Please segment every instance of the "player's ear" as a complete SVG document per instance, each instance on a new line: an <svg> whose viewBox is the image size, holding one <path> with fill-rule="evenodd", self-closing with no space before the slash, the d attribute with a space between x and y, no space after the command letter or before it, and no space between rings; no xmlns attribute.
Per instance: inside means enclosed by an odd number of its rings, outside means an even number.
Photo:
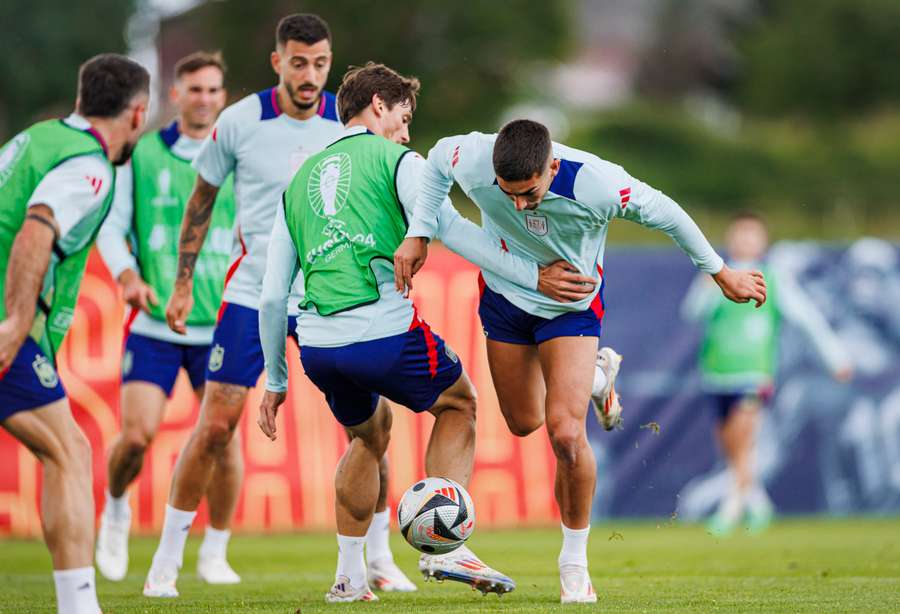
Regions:
<svg viewBox="0 0 900 614"><path fill-rule="evenodd" d="M552 158L549 166L551 179L555 177L558 173L560 168L560 159Z"/></svg>
<svg viewBox="0 0 900 614"><path fill-rule="evenodd" d="M384 102L381 97L377 93L372 95L371 105L374 112L377 117L381 117L385 111L385 106Z"/></svg>
<svg viewBox="0 0 900 614"><path fill-rule="evenodd" d="M147 104L139 104L135 106L134 111L132 118L132 129L138 131L142 129L145 123L147 108Z"/></svg>
<svg viewBox="0 0 900 614"><path fill-rule="evenodd" d="M177 79L175 83L169 88L169 99L172 104L178 103L177 102L179 94L177 84Z"/></svg>
<svg viewBox="0 0 900 614"><path fill-rule="evenodd" d="M277 49L271 52L270 61L272 68L276 75L281 75L281 69L280 65L281 61L280 55Z"/></svg>

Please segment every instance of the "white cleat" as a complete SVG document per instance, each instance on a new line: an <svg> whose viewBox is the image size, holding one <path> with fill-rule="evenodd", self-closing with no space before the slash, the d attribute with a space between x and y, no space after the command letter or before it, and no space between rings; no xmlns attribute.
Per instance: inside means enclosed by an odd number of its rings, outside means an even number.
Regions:
<svg viewBox="0 0 900 614"><path fill-rule="evenodd" d="M325 596L326 603L342 603L360 601L377 601L380 599L370 589L367 584L361 587L351 587L349 578L345 576L341 576L336 579L334 584Z"/></svg>
<svg viewBox="0 0 900 614"><path fill-rule="evenodd" d="M162 598L177 598L179 594L176 588L176 583L178 576L178 566L176 562L171 560L164 560L159 562L155 561L152 564L144 585L143 591L143 595L147 597Z"/></svg>
<svg viewBox="0 0 900 614"><path fill-rule="evenodd" d="M480 590L484 596L490 592L496 593L501 596L514 590L516 585L513 580L483 563L469 548L463 545L452 552L440 555L433 555L421 554L419 561L419 569L427 582L434 577L439 583L446 579L471 585L472 590Z"/></svg>
<svg viewBox="0 0 900 614"><path fill-rule="evenodd" d="M562 604L582 603L597 603L597 596L593 588L587 568L579 565L571 564L560 565L561 601Z"/></svg>
<svg viewBox="0 0 900 614"><path fill-rule="evenodd" d="M390 592L412 592L417 591L417 587L400 569L391 558L385 557L367 563L367 579L369 586L379 591Z"/></svg>
<svg viewBox="0 0 900 614"><path fill-rule="evenodd" d="M97 542L95 559L97 567L103 577L111 581L122 581L127 574L129 560L128 551L128 541L130 526L130 517L126 519L111 519L105 513L100 516L100 524L97 537Z"/></svg>
<svg viewBox="0 0 900 614"><path fill-rule="evenodd" d="M609 347L604 347L599 349L597 357L596 369L605 375L605 382L600 386L595 375L595 383L592 393L592 400L597 417L604 429L608 431L620 426L622 422L622 408L619 397L615 389L615 383L620 367L622 356Z"/></svg>
<svg viewBox="0 0 900 614"><path fill-rule="evenodd" d="M237 584L241 582L241 578L232 568L225 557L213 556L203 556L201 555L198 560L197 569L197 574L199 578L209 584L220 585Z"/></svg>

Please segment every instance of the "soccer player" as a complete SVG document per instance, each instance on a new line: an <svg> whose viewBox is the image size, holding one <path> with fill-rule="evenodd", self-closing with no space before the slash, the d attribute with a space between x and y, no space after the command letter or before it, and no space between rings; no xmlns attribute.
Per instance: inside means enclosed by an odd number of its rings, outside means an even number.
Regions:
<svg viewBox="0 0 900 614"><path fill-rule="evenodd" d="M159 597L176 597L176 584L188 528L218 463L229 462L230 449L249 389L255 385L264 365L258 330L258 307L270 231L279 199L294 173L306 158L319 151L342 132L333 95L323 90L332 63L331 34L324 20L312 14L295 14L281 20L276 29L276 46L270 61L279 79L278 85L242 99L225 110L192 162L198 176L182 225L176 282L166 310L167 323L175 331L184 335L193 304L195 265L211 222L217 195L229 175L234 174L234 189L237 212L233 260L226 274L225 289L207 366L206 383L197 424L176 465L160 543L146 581L144 595ZM373 561L380 561L371 570L374 580L386 590L415 590L415 586L394 564L387 537L389 511L385 509L387 488L383 489L381 521L368 546ZM236 499L241 480L237 477L224 486ZM239 456L236 460L238 476L242 473Z"/></svg>
<svg viewBox="0 0 900 614"><path fill-rule="evenodd" d="M427 242L438 229L439 213L454 180L481 210L485 232L512 252L544 264L564 257L581 273L595 276L597 287L587 298L562 303L489 270L484 270L479 312L487 341L488 359L501 410L513 435L526 436L545 424L557 460L555 492L562 519L563 544L559 560L562 603L597 601L588 573L586 550L592 499L596 480L596 464L585 434L585 419L592 396L599 407L600 420L608 427L604 410L617 404L613 379L618 369L618 355L598 353L603 283L602 256L609 222L621 217L668 233L701 270L712 275L727 297L741 302L765 300L765 283L759 271L733 271L724 264L688 215L673 200L630 176L620 167L587 153L552 142L547 127L530 120L515 120L494 135L475 133L441 139L429 153L415 210L406 238L395 257L398 289L407 286L427 255Z"/></svg>
<svg viewBox="0 0 900 614"><path fill-rule="evenodd" d="M423 159L401 144L409 141L408 125L414 112L419 81L401 76L383 65L371 63L347 72L338 93L338 107L347 129L323 151L306 161L290 184L273 227L260 311L260 331L266 358L267 382L258 423L273 441L276 436L275 416L286 395L287 370L284 347L289 289L296 278L303 280L305 291L297 328L304 371L323 393L335 417L351 434L351 444L338 465L335 478L339 556L334 585L326 595L327 602L376 601L367 584L363 551L366 532L376 506L378 461L384 454L390 437L391 413L377 402L380 394L417 412L429 411L435 419L425 459L426 473L467 484L473 467L475 431L475 391L456 354L418 316L411 301L394 289L391 256L406 232L406 218L412 214ZM438 234L450 248L487 269L516 280L525 287L553 290L561 284L586 281L585 296L594 289L591 279L570 273L558 264L539 271L536 264L505 252L472 223L464 220L446 200L440 211ZM489 568L464 546L445 556L421 556L420 568L427 575L462 581L485 592L507 593L515 587L511 579Z"/></svg>
<svg viewBox="0 0 900 614"><path fill-rule="evenodd" d="M211 221L211 240L201 249L193 292L194 305L185 335L178 335L166 326L164 307L170 295L176 272L177 240L185 206L197 177L190 164L225 104L224 65L219 54L196 52L177 61L170 97L179 115L167 128L144 135L139 141L129 165L123 166L117 173L113 208L98 237L98 249L131 308L127 320L121 395L121 430L110 449L108 463L108 487L97 540L96 560L98 569L108 580L123 580L128 570L128 537L131 515L126 488L140 473L146 448L156 435L180 368L185 369L198 398L202 398L205 372L225 275L231 253L234 204L230 180L218 193ZM237 440L233 440L216 464L209 490L210 518L198 562L198 577L215 584L237 583L240 579L224 558L229 525L238 494L240 454Z"/></svg>
<svg viewBox="0 0 900 614"><path fill-rule="evenodd" d="M127 161L144 125L149 95L149 73L138 64L120 55L102 54L87 61L80 68L75 112L64 119L39 122L17 135L0 149L0 376L0 424L35 454L43 466L41 521L44 536L52 558L58 613L99 614L92 560L94 528L91 449L87 439L77 425L55 368L55 356L71 323L89 250L112 203L113 165Z"/></svg>
<svg viewBox="0 0 900 614"><path fill-rule="evenodd" d="M701 382L717 416L716 437L731 473L732 483L709 522L709 531L718 536L728 536L745 517L749 530L757 532L767 528L773 513L773 506L764 487L756 478L753 465L753 452L761 408L772 398L776 371L780 322L783 317L802 329L813 342L823 362L838 381L847 381L852 373L852 365L839 340L819 310L790 276L778 271L766 262L768 231L763 218L746 211L735 216L726 231L726 245L730 266L740 270L761 269L766 276L768 301L758 310L746 310L722 299L705 276L697 279L686 296L681 309L685 318L703 321L704 337L700 352Z"/></svg>

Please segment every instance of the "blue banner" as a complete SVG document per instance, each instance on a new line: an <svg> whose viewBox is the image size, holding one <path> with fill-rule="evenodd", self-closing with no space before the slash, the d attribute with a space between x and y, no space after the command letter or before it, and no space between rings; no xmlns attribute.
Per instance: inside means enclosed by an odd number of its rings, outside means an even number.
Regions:
<svg viewBox="0 0 900 614"><path fill-rule="evenodd" d="M876 239L863 239L844 249L804 243L775 245L769 262L792 275L833 327L855 368L850 383L838 383L827 371L804 332L786 322L781 331L779 369L774 397L763 414L755 452L757 471L780 514L813 513L895 513L900 511L900 248ZM590 419L589 436L598 462L598 484L594 516L654 516L696 520L711 513L731 483L714 439L715 414L711 402L701 391L696 359L702 331L698 324L680 319L680 305L697 271L678 249L610 248L605 259L606 307L601 344L611 346L625 356L617 387L622 398L625 422L623 430L607 433Z"/></svg>

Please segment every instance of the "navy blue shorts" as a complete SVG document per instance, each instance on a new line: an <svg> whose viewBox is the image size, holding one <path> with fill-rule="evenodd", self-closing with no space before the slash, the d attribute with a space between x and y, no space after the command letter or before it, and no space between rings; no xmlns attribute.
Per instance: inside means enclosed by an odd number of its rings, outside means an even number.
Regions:
<svg viewBox="0 0 900 614"><path fill-rule="evenodd" d="M206 373L206 380L251 387L255 386L264 368L264 357L259 336L259 319L258 310L231 303L223 303L211 346ZM290 316L288 320L288 334L296 341L296 317Z"/></svg>
<svg viewBox="0 0 900 614"><path fill-rule="evenodd" d="M122 383L137 381L146 382L159 386L170 397L180 368L184 368L189 377L192 386L195 390L204 384L207 364L210 349L210 345L189 345L159 340L134 333L129 333L126 339L122 367Z"/></svg>
<svg viewBox="0 0 900 614"><path fill-rule="evenodd" d="M374 414L379 396L383 396L416 412L422 412L432 407L440 395L461 377L462 367L456 354L427 325L416 318L413 326L408 332L390 337L332 348L306 346L301 348L301 360L307 376L323 393L336 419L347 428L362 424Z"/></svg>
<svg viewBox="0 0 900 614"><path fill-rule="evenodd" d="M575 337L586 336L599 337L601 332L601 322L604 311L602 281L600 290L590 308L583 311L566 313L551 319L544 318L530 314L511 303L502 295L492 290L479 278L481 293L478 311L485 335L488 339L507 343L525 345L537 345L556 337Z"/></svg>
<svg viewBox="0 0 900 614"><path fill-rule="evenodd" d="M767 386L757 389L752 389L744 391L724 392L709 393L707 396L711 402L715 417L720 422L724 421L745 402L753 402L758 403L761 407L765 407L771 399L774 391L771 386Z"/></svg>
<svg viewBox="0 0 900 614"><path fill-rule="evenodd" d="M65 393L53 363L31 337L27 337L8 370L4 374L0 374L0 421L5 420L13 414L25 410L36 409L64 398Z"/></svg>

